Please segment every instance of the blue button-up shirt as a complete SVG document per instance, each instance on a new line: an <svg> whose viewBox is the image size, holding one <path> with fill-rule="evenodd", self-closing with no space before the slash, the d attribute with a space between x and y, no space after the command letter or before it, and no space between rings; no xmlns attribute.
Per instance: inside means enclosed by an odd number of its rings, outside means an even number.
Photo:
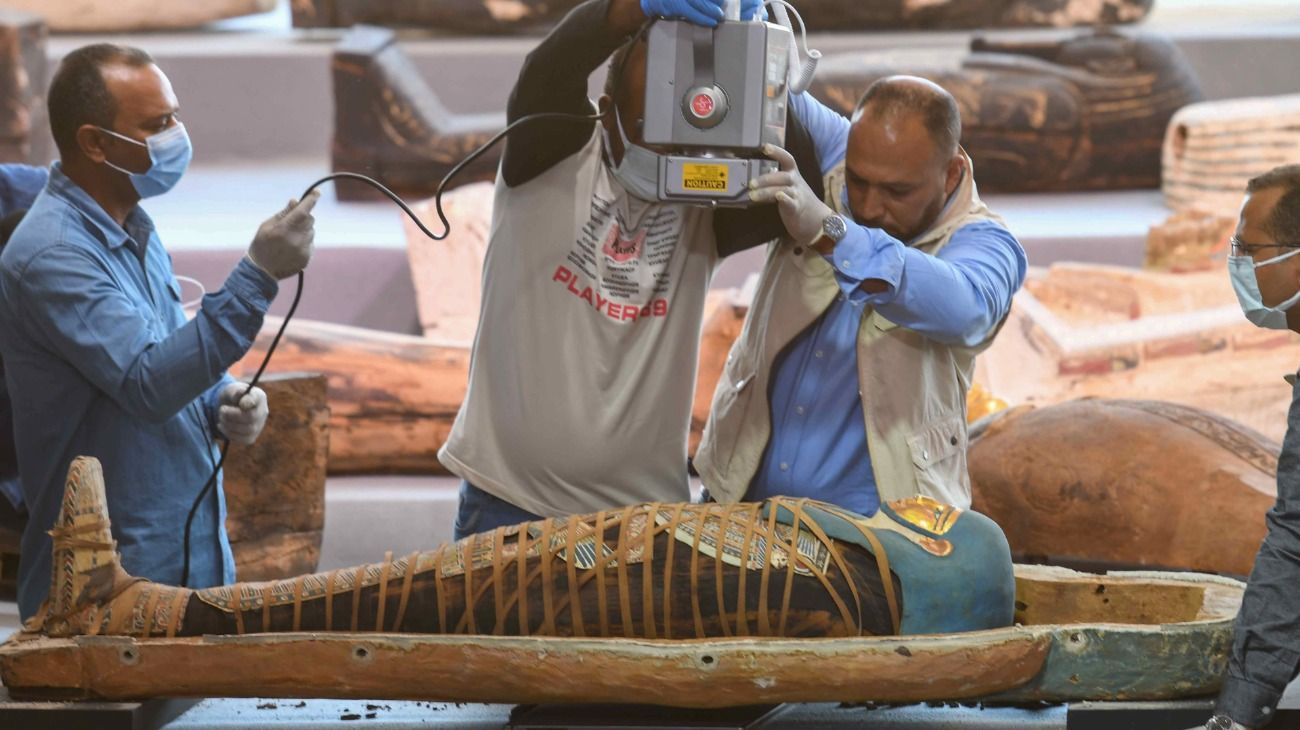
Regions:
<svg viewBox="0 0 1300 730"><path fill-rule="evenodd" d="M775 360L770 395L772 434L746 500L759 500L778 495L814 497L869 516L880 506L869 453L864 414L858 383L857 340L863 314L873 308L896 324L942 342L973 347L985 340L1010 309L1012 296L1023 282L1028 264L1022 247L1005 227L991 221L981 221L961 227L938 254L933 256L909 247L880 230L849 223L848 232L827 258L843 291L811 326L798 336ZM795 113L810 132L825 174L845 158L850 122L804 93L791 98ZM868 279L885 281L886 291L870 295L861 286Z"/></svg>
<svg viewBox="0 0 1300 730"><path fill-rule="evenodd" d="M45 168L18 164L0 164L0 220L28 208L46 184L48 174ZM0 358L0 498L5 498L19 513L24 510L13 443L13 432L10 402L3 381L3 364Z"/></svg>
<svg viewBox="0 0 1300 730"><path fill-rule="evenodd" d="M213 472L218 391L230 380L224 371L247 351L260 328L264 314L278 287L275 281L245 259L235 268L222 289L205 297L195 319L186 322L170 260L147 214L137 206L121 227L90 197L54 164L48 182L0 256L0 347L13 406L20 475L30 518L22 540L18 596L21 615L32 616L49 591L52 546L48 534L60 509L67 469L76 455L94 456L102 462L112 531L127 573L172 585L181 579L184 524L192 503ZM234 581L234 563L224 528L224 496L220 483L195 516L191 541L191 587L210 586Z"/></svg>

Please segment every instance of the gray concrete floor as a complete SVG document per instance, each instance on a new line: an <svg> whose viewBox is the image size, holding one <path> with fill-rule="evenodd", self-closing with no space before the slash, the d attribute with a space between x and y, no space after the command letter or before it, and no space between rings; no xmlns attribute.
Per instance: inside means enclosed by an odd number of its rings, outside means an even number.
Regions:
<svg viewBox="0 0 1300 730"><path fill-rule="evenodd" d="M405 702L304 701L299 708L297 702L246 700L210 700L202 702L165 727L169 730L223 730L227 728L326 728L362 726L391 730L410 728L459 728L479 730L504 728L509 720L512 706ZM767 730L782 728L865 728L873 730L1054 730L1066 728L1064 706L1050 706L1037 709L915 706L875 709L824 704L785 705L752 727ZM612 720L605 727L617 727L614 721L637 722L636 716ZM343 719L358 714L358 719Z"/></svg>

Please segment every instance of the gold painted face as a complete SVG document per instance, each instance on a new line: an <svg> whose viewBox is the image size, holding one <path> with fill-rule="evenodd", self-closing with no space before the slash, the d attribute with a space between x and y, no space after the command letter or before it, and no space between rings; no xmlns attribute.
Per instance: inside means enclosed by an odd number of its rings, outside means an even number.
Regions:
<svg viewBox="0 0 1300 730"><path fill-rule="evenodd" d="M926 496L917 496L910 498L889 502L888 507L900 519L936 535L946 534L951 529L962 512L959 508L944 504Z"/></svg>

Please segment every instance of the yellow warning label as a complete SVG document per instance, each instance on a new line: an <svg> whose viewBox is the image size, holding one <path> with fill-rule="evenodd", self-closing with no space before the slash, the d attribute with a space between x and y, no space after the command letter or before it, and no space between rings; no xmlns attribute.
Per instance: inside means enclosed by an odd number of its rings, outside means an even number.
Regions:
<svg viewBox="0 0 1300 730"><path fill-rule="evenodd" d="M723 192L727 189L729 168L724 164L685 163L682 167L682 187L686 190Z"/></svg>

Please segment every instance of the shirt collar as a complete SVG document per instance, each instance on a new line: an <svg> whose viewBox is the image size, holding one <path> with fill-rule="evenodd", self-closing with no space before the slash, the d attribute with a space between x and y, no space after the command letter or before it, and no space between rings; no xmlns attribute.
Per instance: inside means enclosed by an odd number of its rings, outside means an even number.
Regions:
<svg viewBox="0 0 1300 730"><path fill-rule="evenodd" d="M101 238L110 249L119 248L132 239L132 234L120 225L81 187L62 172L61 163L56 162L51 166L48 187L51 194L61 199L77 210L86 221L101 234ZM131 211L126 222L127 227L144 238L137 243L142 246L147 245L149 237L154 231L153 221L143 209L138 206Z"/></svg>

